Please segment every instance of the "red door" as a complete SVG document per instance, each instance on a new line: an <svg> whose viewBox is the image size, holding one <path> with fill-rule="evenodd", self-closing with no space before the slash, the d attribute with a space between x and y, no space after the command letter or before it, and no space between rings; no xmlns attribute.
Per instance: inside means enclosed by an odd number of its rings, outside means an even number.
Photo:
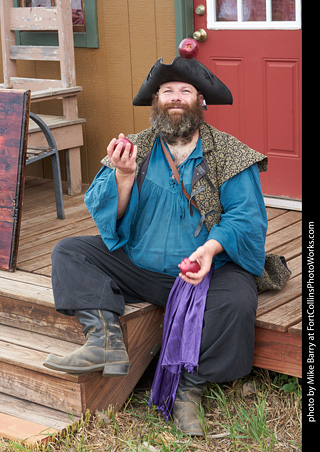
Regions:
<svg viewBox="0 0 320 452"><path fill-rule="evenodd" d="M207 34L206 40L201 42L197 59L211 69L230 89L233 95L234 101L232 106L208 106L205 119L218 129L232 134L251 147L268 156L269 162L268 172L261 174L263 195L287 197L301 200L302 189L301 136L301 84L301 19L300 0L206 0L194 0L194 30L204 29Z"/></svg>

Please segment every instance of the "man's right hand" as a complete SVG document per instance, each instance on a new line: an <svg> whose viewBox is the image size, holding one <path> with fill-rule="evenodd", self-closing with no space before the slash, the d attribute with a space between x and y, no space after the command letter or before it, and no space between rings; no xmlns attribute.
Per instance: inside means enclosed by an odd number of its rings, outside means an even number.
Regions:
<svg viewBox="0 0 320 452"><path fill-rule="evenodd" d="M136 163L137 150L137 146L135 145L132 152L130 151L131 147L129 143L125 146L121 141L117 146L115 146L116 138L112 139L107 148L108 155L111 162L116 168L116 171L120 177L125 177L134 174L137 166ZM124 134L120 133L118 138L123 138Z"/></svg>

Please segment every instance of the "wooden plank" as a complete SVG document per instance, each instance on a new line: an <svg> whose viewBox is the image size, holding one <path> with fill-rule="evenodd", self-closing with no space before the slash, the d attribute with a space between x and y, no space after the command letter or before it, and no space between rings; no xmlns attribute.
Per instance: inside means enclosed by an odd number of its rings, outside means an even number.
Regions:
<svg viewBox="0 0 320 452"><path fill-rule="evenodd" d="M277 331L267 330L263 328L255 327L255 345L253 366L259 367L293 376L302 377L302 342L301 337L291 335L287 333L282 333Z"/></svg>
<svg viewBox="0 0 320 452"><path fill-rule="evenodd" d="M21 300L35 304L42 304L46 306L53 306L53 295L51 287L36 286L26 282L20 281L15 281L13 285L12 280L5 278L0 277L0 296Z"/></svg>
<svg viewBox="0 0 320 452"><path fill-rule="evenodd" d="M59 430L63 429L72 423L77 422L80 418L71 414L66 413L37 404L2 393L0 393L0 411L1 413L13 416L17 418L27 420L33 423L39 424ZM30 435L26 435L25 438L29 436Z"/></svg>
<svg viewBox="0 0 320 452"><path fill-rule="evenodd" d="M47 354L51 353L64 356L73 352L79 348L79 344L77 344L57 338L53 338L46 335L9 326L0 324L0 341L29 349L38 351Z"/></svg>
<svg viewBox="0 0 320 452"><path fill-rule="evenodd" d="M71 120L78 119L78 100L76 96L72 96L74 97L65 97L62 99L63 109L63 114L66 120Z"/></svg>
<svg viewBox="0 0 320 452"><path fill-rule="evenodd" d="M80 345L84 343L85 339L82 333L82 328L78 321L73 317L65 316L56 312L54 308L53 299L51 305L43 303L43 300L39 300L28 303L25 300L13 299L0 296L0 320L2 324L11 326L28 331L45 335L51 337L75 343Z"/></svg>
<svg viewBox="0 0 320 452"><path fill-rule="evenodd" d="M27 141L27 132L30 103L30 91L0 90L0 197L0 268L7 270L14 271L16 267L17 252L21 219L21 209L23 200L24 188L25 164Z"/></svg>
<svg viewBox="0 0 320 452"><path fill-rule="evenodd" d="M50 129L73 125L75 124L84 123L85 119L80 118L72 119L67 119L63 116L45 115L41 114L37 115L47 124ZM28 132L29 130L29 133L33 133L39 131L40 129L39 127L34 121L30 120Z"/></svg>
<svg viewBox="0 0 320 452"><path fill-rule="evenodd" d="M87 231L91 231L95 229L94 235L98 234L98 230L95 225L93 220L89 218L72 224L66 225L66 227L51 231L49 233L40 231L39 234L34 237L30 237L29 241L20 241L19 250L19 260L23 261L23 256L22 251L30 250L33 246L42 247L46 242L55 243L63 238L81 234L84 235L88 235Z"/></svg>
<svg viewBox="0 0 320 452"><path fill-rule="evenodd" d="M256 325L262 328L275 330L276 331L284 332L288 331L289 327L296 324L302 320L302 298L301 296L285 304L280 306L273 310L261 315L257 318Z"/></svg>
<svg viewBox="0 0 320 452"><path fill-rule="evenodd" d="M296 298L302 294L302 274L290 279L280 291L270 290L263 293L259 295L258 299L257 318L262 315Z"/></svg>
<svg viewBox="0 0 320 452"><path fill-rule="evenodd" d="M287 265L289 269L292 273L291 278L297 276L297 275L302 273L302 259L301 255L300 255L288 260L287 261Z"/></svg>
<svg viewBox="0 0 320 452"><path fill-rule="evenodd" d="M46 376L58 377L65 381L69 381L73 384L85 379L84 376L73 374L68 374L61 372L56 372L43 366L43 362L44 362L48 353L41 351L32 349L22 345L13 344L7 341L0 341L0 353L2 365L8 364L16 368L17 377L24 372L28 370L29 371L41 374L45 377ZM19 398L19 394L15 395Z"/></svg>
<svg viewBox="0 0 320 452"><path fill-rule="evenodd" d="M63 98L77 95L78 94L82 91L82 87L80 86L75 86L66 88L64 87L59 86L49 91L40 89L36 90L31 93L31 102L37 102L50 100L55 98L59 98L63 97ZM84 121L83 119L82 122Z"/></svg>
<svg viewBox="0 0 320 452"><path fill-rule="evenodd" d="M24 203L24 207L22 217L22 223L21 228L24 229L25 221L36 216L39 218L39 226L37 229L33 229L35 235L40 231L45 231L43 225L40 221L39 214L39 208L44 214L49 213L55 213L56 211L54 192L53 186L48 190L44 190L44 193L42 193L42 189L38 187L38 191L41 192L39 196L39 203L36 196L30 198ZM79 195L71 197L64 194L64 202L65 210L68 209L69 217L72 213L72 208L81 204L83 205L83 211L86 212L87 210L84 204L83 199L83 193ZM59 227L61 229L62 224L59 220L55 222ZM84 220L89 220L90 216L87 211L87 216L83 217ZM26 237L22 232L21 237L22 242ZM74 224L79 220L76 216L73 220ZM51 217L54 221L56 216ZM65 223L63 220L63 224L65 227Z"/></svg>
<svg viewBox="0 0 320 452"><path fill-rule="evenodd" d="M292 240L288 243L283 244L279 244L277 247L272 250L272 253L278 254L285 257L286 259L290 259L294 257L301 256L302 244L302 236L301 236Z"/></svg>
<svg viewBox="0 0 320 452"><path fill-rule="evenodd" d="M288 329L288 333L294 335L298 336L302 336L302 321L294 325L293 325Z"/></svg>
<svg viewBox="0 0 320 452"><path fill-rule="evenodd" d="M275 248L279 246L290 242L294 238L298 237L302 235L302 221L299 221L274 233L267 235L265 247L266 252L271 252Z"/></svg>
<svg viewBox="0 0 320 452"><path fill-rule="evenodd" d="M38 275L32 274L17 270L17 271L13 273L5 272L0 270L0 288L1 286L1 280L5 279L15 282L13 281L24 282L30 284L34 286L46 287L51 289L52 287L51 278L45 277Z"/></svg>
<svg viewBox="0 0 320 452"><path fill-rule="evenodd" d="M61 0L56 3L57 7L58 31L58 38L59 42L61 59L60 64L61 78L63 87L71 87L76 85L75 62L73 40L74 39L73 32L72 15L71 2L66 2Z"/></svg>
<svg viewBox="0 0 320 452"><path fill-rule="evenodd" d="M55 46L19 46L15 45L10 47L10 58L14 60L30 60L32 61L37 60L56 61L60 61L60 52L59 47Z"/></svg>
<svg viewBox="0 0 320 452"><path fill-rule="evenodd" d="M283 214L272 219L272 220L268 221L268 227L267 234L269 235L276 232L281 230L284 228L301 220L302 216L301 212L293 211L288 211Z"/></svg>
<svg viewBox="0 0 320 452"><path fill-rule="evenodd" d="M39 369L35 370L21 366L17 367L16 363L11 359L14 363L3 362L9 360L9 356L3 356L4 350L2 344L0 350L2 358L0 373L0 392L35 403L69 413L73 412L76 416L80 416L84 409L81 390L81 383L74 381L70 381L72 374L66 374L61 372L50 375L47 371L41 371L39 362ZM16 355L16 351L12 345L7 352ZM44 360L46 355L42 354L41 365ZM35 351L33 354L29 353L30 358L35 357ZM84 377L78 376L79 380ZM20 356L23 357L21 351Z"/></svg>
<svg viewBox="0 0 320 452"><path fill-rule="evenodd" d="M81 193L82 182L81 169L81 160L80 147L75 147L67 149L66 154L67 180L68 178L68 194L73 195Z"/></svg>
<svg viewBox="0 0 320 452"><path fill-rule="evenodd" d="M50 427L26 420L17 418L16 416L8 415L0 412L0 436L13 440L23 441L27 444L32 444L45 439L59 432L59 430Z"/></svg>
<svg viewBox="0 0 320 452"><path fill-rule="evenodd" d="M40 268L37 270L37 274L39 274L45 276L51 276L52 271L52 267L50 263L49 265L45 266L45 265Z"/></svg>
<svg viewBox="0 0 320 452"><path fill-rule="evenodd" d="M41 224L42 230L52 231L67 225L75 223L75 216L78 220L87 219L88 217L88 213L86 208L81 204L73 206L66 206L65 208L66 218L62 221L52 217L51 209L49 212L42 214L38 211L38 215L24 220L21 226L21 233L24 237L28 235L31 231L33 236L35 230L36 231L39 230L39 224Z"/></svg>
<svg viewBox="0 0 320 452"><path fill-rule="evenodd" d="M58 150L73 149L71 148L79 147L83 145L83 136L82 123L85 121L78 121L70 125L66 124L65 126L55 127L50 128L55 140ZM47 144L44 136L42 132L38 131L39 132L30 133L28 139L30 146L44 146Z"/></svg>
<svg viewBox="0 0 320 452"><path fill-rule="evenodd" d="M27 7L19 7L17 8L10 8L10 29L20 31L55 31L58 29L57 10L56 8L34 7L33 8Z"/></svg>
<svg viewBox="0 0 320 452"><path fill-rule="evenodd" d="M65 237L88 235L94 235L98 233L96 226L90 221L89 224L84 222L76 223L73 230L65 231L61 228L58 233L55 237L48 237L47 241L43 240L38 244L34 243L34 246L29 247L26 249L20 249L18 257L18 265L20 268L24 266L24 262L27 262L41 257L46 256L51 259L51 254L54 247L59 240Z"/></svg>
<svg viewBox="0 0 320 452"><path fill-rule="evenodd" d="M53 79L42 79L22 77L11 77L11 84L14 89L30 89L31 91L48 90L52 90L56 88L62 88L61 80Z"/></svg>
<svg viewBox="0 0 320 452"><path fill-rule="evenodd" d="M57 239L53 239L49 242L47 244L43 244L38 247L35 246L35 249L29 248L19 254L17 268L20 270L32 272L42 268L45 265L51 265L51 257L52 251L56 243L60 241L59 236ZM85 229L80 228L80 229L72 234L67 234L66 237L77 236L91 236L97 234L97 230L96 226L91 226ZM61 235L61 240L63 237Z"/></svg>
<svg viewBox="0 0 320 452"><path fill-rule="evenodd" d="M269 207L266 207L267 217L268 221L269 221L273 218L283 214L284 213L288 211L285 209L277 209Z"/></svg>

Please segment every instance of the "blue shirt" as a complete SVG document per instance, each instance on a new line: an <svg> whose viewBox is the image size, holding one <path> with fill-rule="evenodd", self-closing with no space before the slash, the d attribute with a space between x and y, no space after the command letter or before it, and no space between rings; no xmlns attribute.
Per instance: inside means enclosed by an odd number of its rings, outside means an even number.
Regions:
<svg viewBox="0 0 320 452"><path fill-rule="evenodd" d="M203 159L201 139L192 153L178 168L180 175L180 182L178 186L164 155L158 138L155 142L147 172L139 196L136 181L133 186L130 202L123 217L117 221L118 194L114 170L104 166L98 173L85 196L86 205L96 223L103 240L110 251L123 247L126 253L135 264L149 270L177 276L180 272L178 265L184 257L187 257L208 240L215 239L222 245L225 251L214 257L215 268L219 268L227 262L232 261L252 273L260 276L263 270L265 257L264 248L267 226L266 211L260 185L259 171L256 164L241 172L224 183L220 189L220 198L224 211L219 224L213 226L209 233L204 223L199 235L195 238L194 233L199 223L201 215L194 207L192 217L189 212L188 202L182 191L181 180L189 194L191 190L191 182L194 169Z"/></svg>

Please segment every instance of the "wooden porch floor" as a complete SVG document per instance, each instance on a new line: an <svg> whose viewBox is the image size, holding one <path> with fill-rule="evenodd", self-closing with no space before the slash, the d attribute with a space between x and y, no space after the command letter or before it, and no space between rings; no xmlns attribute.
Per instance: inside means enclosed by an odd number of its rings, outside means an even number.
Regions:
<svg viewBox="0 0 320 452"><path fill-rule="evenodd" d="M149 350L143 362L134 366L125 380L110 379L110 384L99 375L75 377L46 369L41 365L47 353L55 352L54 347L62 347L65 353L72 351L82 340L81 329L71 317L65 320L65 316L53 317L54 306L51 285L51 253L54 246L60 239L68 236L97 234L98 231L83 202L84 194L73 196L64 195L65 220L56 219L54 192L52 181L28 179L26 184L18 256L17 272L11 273L0 271L0 360L1 364L0 377L0 425L6 422L12 425L14 410L22 412L22 399L28 400L27 413L38 427L55 425L55 429L60 430L71 421L65 417L69 406L74 406L73 412L76 419L86 407L102 409L101 403L110 403L108 392L114 391L113 403L118 399L120 406L132 390L151 359ZM257 318L254 366L302 377L302 313L301 304L302 282L301 257L302 239L301 212L279 209L267 208L269 224L265 251L284 255L293 274L282 291L269 291L259 294ZM160 308L155 309L143 302L140 306L128 306L122 321L125 339L128 345L130 361L136 359L135 350L143 348L148 344L153 348L161 339L160 325L162 317ZM38 411L39 403L46 408L49 396L53 407L60 413L57 418L52 412L30 415ZM149 338L140 339L141 321L147 321L150 330L159 329ZM76 391L86 394L86 401L75 400ZM14 362L13 353L17 354L23 364ZM33 357L35 365L31 366L28 360L29 355ZM21 379L33 387L22 387ZM21 329L32 335L27 338L21 333ZM30 424L26 429L25 437L30 435ZM58 387L57 373L61 381ZM65 391L56 397L57 391ZM0 429L0 436L6 434ZM52 425L52 417L57 421ZM32 320L38 325L32 326ZM18 393L13 387L13 380ZM129 392L124 390L127 385ZM9 409L9 404L15 408ZM40 422L46 418L46 423ZM21 372L22 367L27 370Z"/></svg>

